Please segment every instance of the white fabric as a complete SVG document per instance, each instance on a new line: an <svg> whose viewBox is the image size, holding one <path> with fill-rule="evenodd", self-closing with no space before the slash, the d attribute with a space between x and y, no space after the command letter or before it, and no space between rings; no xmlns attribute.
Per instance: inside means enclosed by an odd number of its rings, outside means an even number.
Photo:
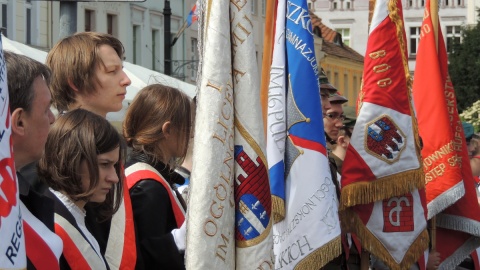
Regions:
<svg viewBox="0 0 480 270"><path fill-rule="evenodd" d="M100 258L101 256L100 248L97 241L89 231L86 227L85 223L86 211L77 206L69 197L62 193L54 190L50 188L50 190L65 206L73 216L78 226L82 232L91 244L94 250Z"/></svg>
<svg viewBox="0 0 480 270"><path fill-rule="evenodd" d="M286 75L285 42L285 1L278 1L273 53L270 71L270 77L268 101L267 136L267 157L269 169L281 162L283 162L285 151L285 143L287 135L286 128L286 101L285 97L287 80ZM284 182L284 179L279 180Z"/></svg>
<svg viewBox="0 0 480 270"><path fill-rule="evenodd" d="M364 160L376 178L381 178L387 176L414 169L418 169L420 166L419 159L416 154L414 139L411 121L411 116L403 114L389 108L377 105L372 103L364 102L359 115L362 115L357 120L356 127L363 127L354 129L350 143L358 153ZM366 138L369 126L371 121L378 118L381 115L388 115L395 120L395 123L404 135L404 139L403 143L404 149L398 155L398 161L390 164L371 154L366 147Z"/></svg>
<svg viewBox="0 0 480 270"><path fill-rule="evenodd" d="M184 251L186 246L186 222L184 222L180 228L172 230L172 234L177 247L180 251Z"/></svg>
<svg viewBox="0 0 480 270"><path fill-rule="evenodd" d="M300 151L304 151L304 154L298 156L293 164L286 181L286 198L287 206L285 219L274 225L274 242L275 254L279 254L275 259L275 269L293 269L295 263L300 262L311 250L315 250L323 246L327 243L339 237L341 232L338 216L338 201L336 195L336 190L331 178L327 157L318 152L297 146ZM317 228L312 231L311 228Z"/></svg>
<svg viewBox="0 0 480 270"><path fill-rule="evenodd" d="M23 220L40 236L51 249L58 261L63 251L63 241L58 235L53 232L42 222L30 212L26 206L21 201L20 203Z"/></svg>
<svg viewBox="0 0 480 270"><path fill-rule="evenodd" d="M426 221L424 216L424 212L418 190L414 190L412 193L413 199L413 207L414 229L413 231L399 232L394 233L388 232L383 232L384 228L384 214L382 205L383 201L375 201L372 213L366 225L368 229L376 238L380 240L390 253L393 259L398 263L401 263L408 249L412 244L425 229L426 225Z"/></svg>
<svg viewBox="0 0 480 270"><path fill-rule="evenodd" d="M0 195L2 206L8 212L0 214L0 269L25 269L27 265L25 246L25 242L22 224L22 214L20 208L20 201L18 192L19 188L15 172L13 166L14 161L12 151L12 146L10 143L11 132L9 106L9 99L6 76L7 73L3 55L3 51L1 51L0 72L0 89L4 89L0 93L0 108L3 108L0 112L0 130L3 139L0 142L0 160L2 163L0 181ZM9 167L8 161L13 165ZM4 42L2 35L2 45Z"/></svg>
<svg viewBox="0 0 480 270"><path fill-rule="evenodd" d="M370 28L370 33L372 33L381 22L385 20L388 16L388 6L387 8L388 1L375 1L375 6Z"/></svg>

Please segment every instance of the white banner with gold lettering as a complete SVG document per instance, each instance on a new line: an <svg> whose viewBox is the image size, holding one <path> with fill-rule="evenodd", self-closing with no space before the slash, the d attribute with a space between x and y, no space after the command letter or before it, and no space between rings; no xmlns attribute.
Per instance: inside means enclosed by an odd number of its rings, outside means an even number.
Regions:
<svg viewBox="0 0 480 270"><path fill-rule="evenodd" d="M236 252L236 269L273 269L272 209L271 196L268 174L268 168L265 153L265 142L260 100L260 85L259 74L257 66L253 24L250 17L252 0L246 1L230 1L230 9L232 52L233 63L232 68L234 90L235 126L235 150L234 155L235 163L235 230Z"/></svg>
<svg viewBox="0 0 480 270"><path fill-rule="evenodd" d="M12 149L9 101L7 82L7 73L2 46L0 45L0 240L0 269L25 269L27 264L26 259L25 244L19 196Z"/></svg>
<svg viewBox="0 0 480 270"><path fill-rule="evenodd" d="M193 157L192 179L189 194L189 206L187 216L187 236L186 269L273 269L273 251L271 223L271 198L264 149L264 136L259 97L259 79L255 61L256 57L254 43L253 27L250 17L250 1L237 1L233 2L204 0L199 3L200 67L197 83L199 87Z"/></svg>

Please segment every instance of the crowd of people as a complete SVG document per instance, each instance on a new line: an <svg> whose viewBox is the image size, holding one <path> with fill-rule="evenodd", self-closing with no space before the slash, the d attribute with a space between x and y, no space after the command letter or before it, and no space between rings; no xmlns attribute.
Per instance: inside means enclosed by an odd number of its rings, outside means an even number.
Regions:
<svg viewBox="0 0 480 270"><path fill-rule="evenodd" d="M27 269L184 269L185 231L185 218L186 204L175 187L185 181L175 170L185 158L191 137L194 105L192 99L178 89L158 84L149 85L140 91L127 111L121 135L106 119L106 113L120 111L127 87L131 82L123 70L124 47L118 39L110 35L92 32L82 32L62 39L50 50L45 65L26 56L4 51L12 119L12 143L19 185L24 222L33 228L34 235L26 233ZM51 104L59 112L57 117L51 112Z"/></svg>
<svg viewBox="0 0 480 270"><path fill-rule="evenodd" d="M38 235L25 234L28 269L185 269L184 258L186 230L185 214L187 205L177 188L184 184L188 171L181 167L191 149L195 112L195 101L178 89L159 84L149 85L140 91L128 108L123 124L122 135L105 119L108 112L120 111L126 92L126 88L131 82L123 70L124 48L120 41L111 35L92 32L81 32L60 40L48 54L45 65L28 57L5 51L10 102L12 142L24 220ZM342 166L356 120L355 108L344 105L348 102L322 73L320 92L331 174L339 197ZM370 256L362 256L362 248L356 235L342 232L342 255L328 263L323 269L360 269L363 260L370 260ZM473 133L473 127L464 127L474 176L480 176L480 135ZM440 263L438 253L432 251L427 269L436 269ZM58 112L56 118L50 108L52 104ZM380 270L383 266L380 262L371 266ZM47 249L38 250L39 240Z"/></svg>

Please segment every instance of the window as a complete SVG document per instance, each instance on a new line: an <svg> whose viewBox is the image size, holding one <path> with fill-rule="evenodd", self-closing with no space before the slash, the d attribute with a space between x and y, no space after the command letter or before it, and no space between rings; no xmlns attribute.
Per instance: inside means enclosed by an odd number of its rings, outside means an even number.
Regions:
<svg viewBox="0 0 480 270"><path fill-rule="evenodd" d="M25 4L25 43L28 44L32 44L32 6L31 1L26 1Z"/></svg>
<svg viewBox="0 0 480 270"><path fill-rule="evenodd" d="M407 0L407 7L412 7L413 5L413 0Z"/></svg>
<svg viewBox="0 0 480 270"><path fill-rule="evenodd" d="M140 57L140 51L141 47L140 44L141 40L140 35L140 26L136 25L134 25L133 28L133 37L132 41L133 49L133 63L136 64L141 64L139 63Z"/></svg>
<svg viewBox="0 0 480 270"><path fill-rule="evenodd" d="M337 32L342 35L343 44L348 45L346 46L351 46L351 42L350 29L348 28L338 28L340 29L336 29L336 33Z"/></svg>
<svg viewBox="0 0 480 270"><path fill-rule="evenodd" d="M425 0L420 0L421 6L422 7L426 6L425 5Z"/></svg>
<svg viewBox="0 0 480 270"><path fill-rule="evenodd" d="M7 38L7 13L8 15L7 8L7 4L3 4L1 5L2 9L1 27L1 31Z"/></svg>
<svg viewBox="0 0 480 270"><path fill-rule="evenodd" d="M265 16L266 12L266 0L262 0L262 16Z"/></svg>
<svg viewBox="0 0 480 270"><path fill-rule="evenodd" d="M350 2L346 2L346 9L349 10L351 9L351 3Z"/></svg>
<svg viewBox="0 0 480 270"><path fill-rule="evenodd" d="M257 0L252 0L251 3L251 14L253 15L257 15L258 11L257 4Z"/></svg>
<svg viewBox="0 0 480 270"><path fill-rule="evenodd" d="M84 30L88 32L89 31L93 31L96 29L94 28L95 22L95 12L92 10L85 9L85 28Z"/></svg>
<svg viewBox="0 0 480 270"><path fill-rule="evenodd" d="M338 72L334 72L334 87L337 87L339 84L339 76Z"/></svg>
<svg viewBox="0 0 480 270"><path fill-rule="evenodd" d="M118 34L118 19L117 15L111 14L107 14L107 33L113 35L113 36L117 36Z"/></svg>
<svg viewBox="0 0 480 270"><path fill-rule="evenodd" d="M157 70L157 49L158 51L160 50L159 41L158 43L159 37L159 30L154 29L153 31L152 29L152 68L153 70Z"/></svg>
<svg viewBox="0 0 480 270"><path fill-rule="evenodd" d="M420 41L421 27L410 27L410 55L416 55L416 54L418 47Z"/></svg>
<svg viewBox="0 0 480 270"><path fill-rule="evenodd" d="M449 6L449 0L445 0L444 2L444 6Z"/></svg>
<svg viewBox="0 0 480 270"><path fill-rule="evenodd" d="M348 84L349 86L348 75L346 74L344 74L344 85L343 94L348 100Z"/></svg>
<svg viewBox="0 0 480 270"><path fill-rule="evenodd" d="M198 47L198 42L197 38L191 38L191 58L192 62L191 69L191 78L192 80L196 80L197 72L198 63L197 65L198 58L198 50L197 45Z"/></svg>
<svg viewBox="0 0 480 270"><path fill-rule="evenodd" d="M359 88L358 90L358 87L357 76L353 76L353 89L354 93L360 90Z"/></svg>
<svg viewBox="0 0 480 270"><path fill-rule="evenodd" d="M459 26L447 26L446 29L447 50L449 53L452 49L453 44L457 44L461 42L461 27Z"/></svg>
<svg viewBox="0 0 480 270"><path fill-rule="evenodd" d="M333 2L333 9L336 10L338 5L338 3L337 2Z"/></svg>

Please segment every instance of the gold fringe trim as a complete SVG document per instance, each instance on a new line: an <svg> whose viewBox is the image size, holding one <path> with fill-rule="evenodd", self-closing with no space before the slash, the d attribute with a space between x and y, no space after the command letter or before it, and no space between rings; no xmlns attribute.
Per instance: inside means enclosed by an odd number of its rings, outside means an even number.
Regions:
<svg viewBox="0 0 480 270"><path fill-rule="evenodd" d="M339 236L319 248L314 251L301 260L294 268L296 270L306 270L319 269L324 266L329 262L339 256L342 252L341 247L341 237Z"/></svg>
<svg viewBox="0 0 480 270"><path fill-rule="evenodd" d="M405 52L406 52L406 44L404 38L405 34L404 30L403 19L400 15L399 9L397 7L397 0L390 0L388 6L390 20L395 24L396 28L397 39L399 43L402 60L403 63L405 76L407 85L407 89L410 91L413 81L409 71L408 63Z"/></svg>
<svg viewBox="0 0 480 270"><path fill-rule="evenodd" d="M429 242L429 237L426 229L422 231L409 248L405 254L402 261L399 263L396 262L382 243L368 230L359 217L353 210L354 209L350 208L345 210L345 214L341 215L344 219L347 215L351 222L349 223L350 231L354 232L359 238L362 244L362 247L387 265L392 270L409 269L411 265L419 260L423 255L425 250L427 250Z"/></svg>
<svg viewBox="0 0 480 270"><path fill-rule="evenodd" d="M419 169L411 170L382 178L369 182L364 181L351 184L343 187L341 191L340 210L359 204L367 204L376 201L378 201L397 196L403 195L412 191L415 189L421 189L425 187L425 185L423 169L420 167Z"/></svg>
<svg viewBox="0 0 480 270"><path fill-rule="evenodd" d="M272 215L274 223L275 224L281 221L285 218L285 201L281 198L277 196L273 195L271 196L272 210Z"/></svg>

